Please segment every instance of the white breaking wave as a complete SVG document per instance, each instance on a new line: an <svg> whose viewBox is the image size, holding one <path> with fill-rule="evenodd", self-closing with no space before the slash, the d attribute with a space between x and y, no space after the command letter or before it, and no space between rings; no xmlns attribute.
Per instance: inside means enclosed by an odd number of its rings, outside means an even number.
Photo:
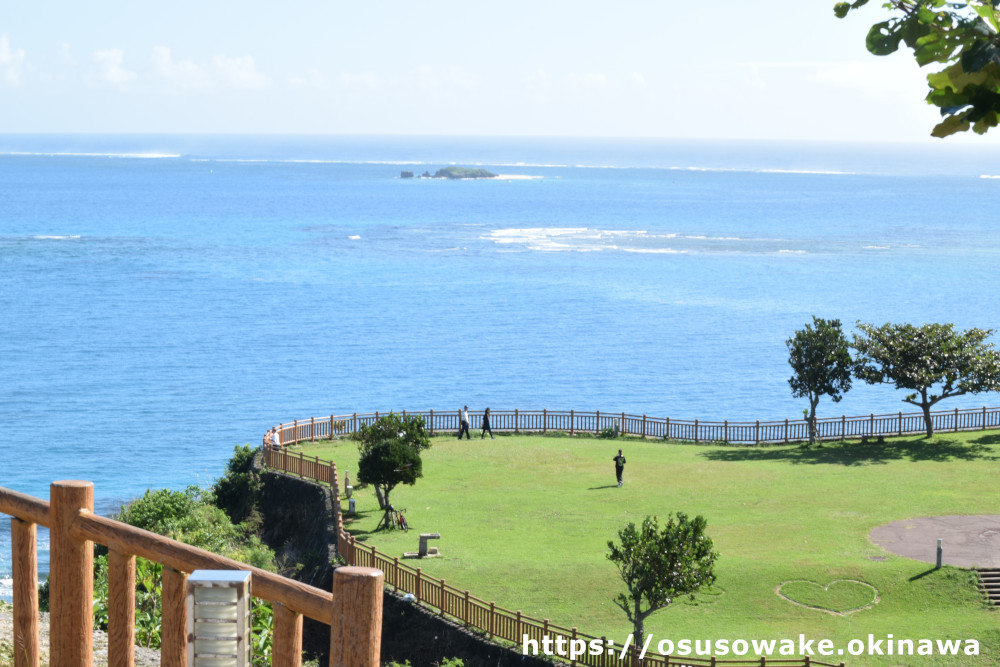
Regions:
<svg viewBox="0 0 1000 667"><path fill-rule="evenodd" d="M10 152L0 152L0 155L11 156L59 157L93 157L116 158L149 159L173 159L180 158L181 154L148 152L126 153L98 152L22 152L12 151Z"/></svg>
<svg viewBox="0 0 1000 667"><path fill-rule="evenodd" d="M613 230L582 227L535 227L531 228L510 228L493 230L481 239L492 241L498 245L517 246L530 250L583 252L614 251L644 254L676 254L692 252L747 251L752 248L744 244L755 240L728 236L686 235L675 233L651 233L646 230Z"/></svg>
<svg viewBox="0 0 1000 667"><path fill-rule="evenodd" d="M61 240L78 239L82 237L79 235L36 235L31 238L39 240Z"/></svg>

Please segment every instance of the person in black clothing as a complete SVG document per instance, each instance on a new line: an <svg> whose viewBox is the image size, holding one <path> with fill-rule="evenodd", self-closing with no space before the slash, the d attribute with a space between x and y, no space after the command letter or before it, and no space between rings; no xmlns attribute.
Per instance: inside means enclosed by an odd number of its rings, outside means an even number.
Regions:
<svg viewBox="0 0 1000 667"><path fill-rule="evenodd" d="M496 439L491 430L490 417L490 408L487 407L485 410L482 421L482 430L481 439L484 439L487 432L489 432L491 439Z"/></svg>
<svg viewBox="0 0 1000 667"><path fill-rule="evenodd" d="M617 482L617 486L620 487L623 485L622 477L626 459L622 453L622 449L618 449L618 455L612 458L615 463L615 467Z"/></svg>

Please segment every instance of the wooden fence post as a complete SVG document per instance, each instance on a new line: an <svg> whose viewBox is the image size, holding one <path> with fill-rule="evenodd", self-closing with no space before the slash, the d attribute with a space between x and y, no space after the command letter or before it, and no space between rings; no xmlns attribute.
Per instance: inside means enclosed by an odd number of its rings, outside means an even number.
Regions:
<svg viewBox="0 0 1000 667"><path fill-rule="evenodd" d="M273 614L272 659L272 665L287 665L291 667L300 667L302 654L302 643L303 615L289 609L282 603L272 602Z"/></svg>
<svg viewBox="0 0 1000 667"><path fill-rule="evenodd" d="M495 633L495 602L491 600L490 605L490 613L488 625L488 636L492 639Z"/></svg>
<svg viewBox="0 0 1000 667"><path fill-rule="evenodd" d="M789 420L785 417L784 424L784 442L787 443L789 442Z"/></svg>
<svg viewBox="0 0 1000 667"><path fill-rule="evenodd" d="M416 591L414 592L417 602L422 601L422 569L417 567Z"/></svg>
<svg viewBox="0 0 1000 667"><path fill-rule="evenodd" d="M108 590L108 653L109 667L134 667L135 623L135 591L136 559L134 555L123 553L111 548L109 552Z"/></svg>
<svg viewBox="0 0 1000 667"><path fill-rule="evenodd" d="M441 589L441 598L440 615L444 616L447 604L446 580L442 578L440 581Z"/></svg>
<svg viewBox="0 0 1000 667"><path fill-rule="evenodd" d="M600 428L600 411L598 410L597 409L596 414L595 434L599 434L601 429Z"/></svg>
<svg viewBox="0 0 1000 667"><path fill-rule="evenodd" d="M334 419L334 415L330 415L329 420L329 441L334 439L335 428L334 427L335 423Z"/></svg>
<svg viewBox="0 0 1000 667"><path fill-rule="evenodd" d="M470 616L469 612L470 606L470 593L467 589L464 593L464 616L463 620L466 627L468 627L470 623Z"/></svg>
<svg viewBox="0 0 1000 667"><path fill-rule="evenodd" d="M695 419L694 424L694 439L695 443L699 443L699 436L698 427L699 423L698 419Z"/></svg>
<svg viewBox="0 0 1000 667"><path fill-rule="evenodd" d="M434 437L434 412L432 408L430 411L429 423L429 427L430 435Z"/></svg>
<svg viewBox="0 0 1000 667"><path fill-rule="evenodd" d="M570 415L570 435L573 435L574 427L574 412L571 408Z"/></svg>
<svg viewBox="0 0 1000 667"><path fill-rule="evenodd" d="M84 481L65 480L53 482L50 487L50 643L50 663L62 667L89 667L92 663L93 542L76 539L72 533L73 523L80 512L93 512L93 483Z"/></svg>
<svg viewBox="0 0 1000 667"><path fill-rule="evenodd" d="M646 424L647 419L646 414L642 414L642 437L645 438L647 433Z"/></svg>
<svg viewBox="0 0 1000 667"><path fill-rule="evenodd" d="M898 436L902 436L903 431L902 422L902 413L900 410L898 413L898 429L897 427Z"/></svg>
<svg viewBox="0 0 1000 667"><path fill-rule="evenodd" d="M668 416L666 419L666 428L665 439L670 439L670 419Z"/></svg>
<svg viewBox="0 0 1000 667"><path fill-rule="evenodd" d="M161 667L186 667L187 661L186 593L187 575L164 565L162 573L162 596L161 653Z"/></svg>
<svg viewBox="0 0 1000 667"><path fill-rule="evenodd" d="M954 432L958 432L959 430L959 413L958 408L954 408Z"/></svg>
<svg viewBox="0 0 1000 667"><path fill-rule="evenodd" d="M357 412L353 413L353 428L352 432L356 434L358 431L357 416Z"/></svg>
<svg viewBox="0 0 1000 667"><path fill-rule="evenodd" d="M519 409L515 408L515 433L519 433Z"/></svg>
<svg viewBox="0 0 1000 667"><path fill-rule="evenodd" d="M874 416L872 412L870 415L870 422L869 435L874 438Z"/></svg>
<svg viewBox="0 0 1000 667"><path fill-rule="evenodd" d="M622 435L627 434L626 422L625 418L625 414L624 410L621 414L620 431Z"/></svg>
<svg viewBox="0 0 1000 667"><path fill-rule="evenodd" d="M543 409L543 433L547 433L547 409ZM985 407L984 409L984 416L985 414ZM985 422L985 415L984 417L984 424Z"/></svg>
<svg viewBox="0 0 1000 667"><path fill-rule="evenodd" d="M986 428L986 408L987 407L983 406L982 411L982 419L981 430L985 430Z"/></svg>
<svg viewBox="0 0 1000 667"><path fill-rule="evenodd" d="M379 667L382 618L383 573L377 569L346 566L334 570L333 595L333 618L331 624L329 664L347 667Z"/></svg>
<svg viewBox="0 0 1000 667"><path fill-rule="evenodd" d="M40 633L38 607L37 546L37 525L13 516L11 520L13 590L14 614L14 667L40 667Z"/></svg>
<svg viewBox="0 0 1000 667"><path fill-rule="evenodd" d="M842 414L842 423L841 436L841 440L845 440L846 438L846 416Z"/></svg>
<svg viewBox="0 0 1000 667"><path fill-rule="evenodd" d="M728 436L728 420L724 420L724 436L723 440L727 443L729 439Z"/></svg>
<svg viewBox="0 0 1000 667"><path fill-rule="evenodd" d="M315 417L311 417L310 420L311 442L315 442L316 439L315 434Z"/></svg>
<svg viewBox="0 0 1000 667"><path fill-rule="evenodd" d="M299 441L298 436L299 429L298 428L298 421L297 419L293 421L293 440L292 444L297 445Z"/></svg>
<svg viewBox="0 0 1000 667"><path fill-rule="evenodd" d="M759 446L760 440L760 421L756 419L755 432L755 444Z"/></svg>

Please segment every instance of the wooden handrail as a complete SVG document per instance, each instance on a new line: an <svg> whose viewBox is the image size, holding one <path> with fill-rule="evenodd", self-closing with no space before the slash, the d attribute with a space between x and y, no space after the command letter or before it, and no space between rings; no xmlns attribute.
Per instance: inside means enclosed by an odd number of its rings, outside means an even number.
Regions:
<svg viewBox="0 0 1000 667"><path fill-rule="evenodd" d="M33 667L39 664L36 525L50 528L50 662L61 667L90 667L92 661L93 591L93 542L109 547L109 665L129 667L134 664L135 560L136 555L164 565L162 598L163 610L161 665L184 667L187 660L185 585L188 574L197 569L232 569L252 572L252 595L275 604L273 665L297 667L301 664L303 614L332 627L330 648L337 664L346 667L378 667L381 634L382 572L374 568L350 567L335 569L335 586L333 594L93 513L93 485L89 482L69 480L51 484L51 503L0 486L0 513L12 515L14 597L15 665ZM335 467L331 464L332 479L336 481Z"/></svg>
<svg viewBox="0 0 1000 667"><path fill-rule="evenodd" d="M271 601L280 600L291 610L328 625L332 619L332 594L281 576L162 536L151 532L96 515L81 514L74 526L75 533L79 538L100 543L122 553L130 553L180 571L189 573L197 569L232 569L252 572L252 588L254 596Z"/></svg>

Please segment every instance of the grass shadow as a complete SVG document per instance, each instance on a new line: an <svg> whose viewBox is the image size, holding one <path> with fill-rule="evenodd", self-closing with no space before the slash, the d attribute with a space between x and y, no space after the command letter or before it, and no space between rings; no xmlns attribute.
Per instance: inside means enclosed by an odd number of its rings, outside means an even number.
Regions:
<svg viewBox="0 0 1000 667"><path fill-rule="evenodd" d="M853 466L884 464L893 461L926 462L973 461L977 460L998 461L1000 456L990 445L1000 442L1000 436L993 435L969 442L938 436L928 439L921 437L889 439L883 443L852 441L823 442L813 445L783 446L762 448L732 447L713 449L699 454L708 460L726 462L763 461L774 461L795 464L819 464Z"/></svg>
<svg viewBox="0 0 1000 667"><path fill-rule="evenodd" d="M618 488L618 484L611 484L603 486L593 487L588 488L588 490L601 490L614 488Z"/></svg>

